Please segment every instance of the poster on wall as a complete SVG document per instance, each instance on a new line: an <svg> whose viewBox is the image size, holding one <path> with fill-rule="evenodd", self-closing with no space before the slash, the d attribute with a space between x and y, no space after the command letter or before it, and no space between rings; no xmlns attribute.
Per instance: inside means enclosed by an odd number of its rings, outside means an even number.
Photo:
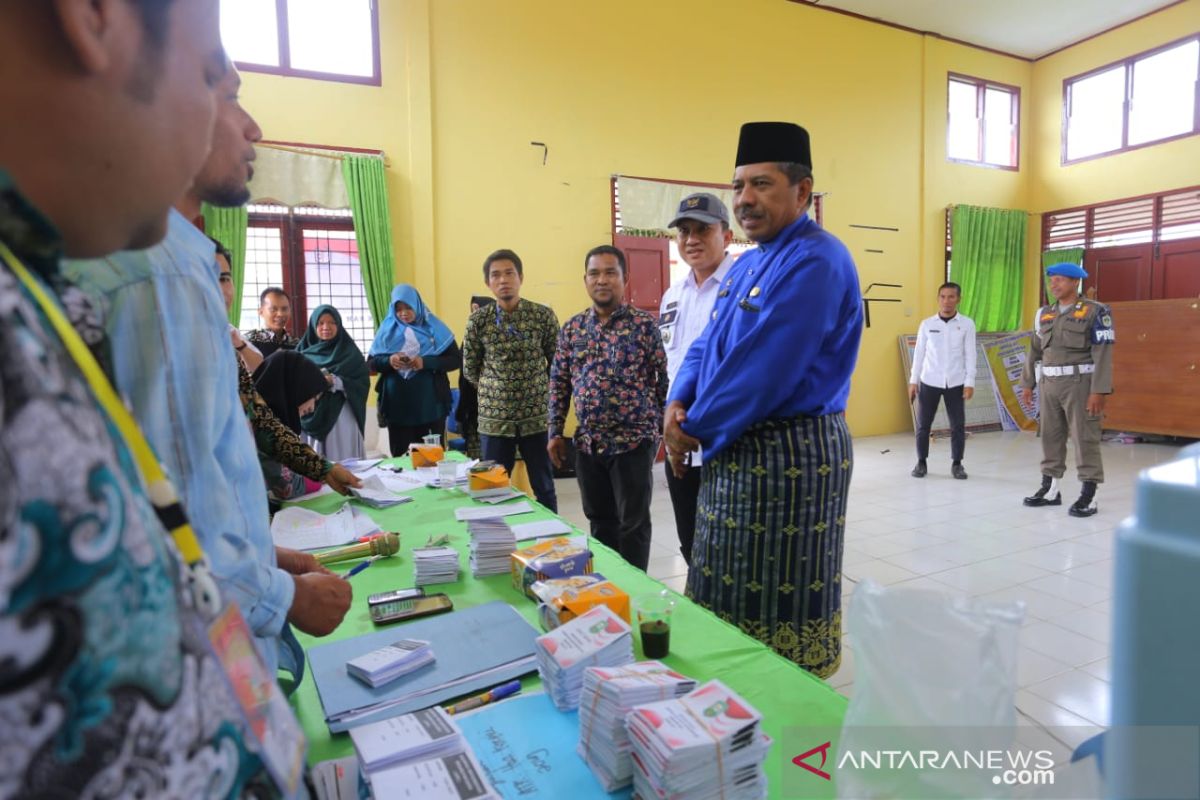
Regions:
<svg viewBox="0 0 1200 800"><path fill-rule="evenodd" d="M1032 407L1026 407L1021 401L1020 378L1031 349L1031 332L1021 332L990 341L983 346L987 366L991 374L995 400L1004 430L1037 430L1037 389L1035 389Z"/></svg>
<svg viewBox="0 0 1200 800"><path fill-rule="evenodd" d="M993 342L1010 336L1009 334L979 333L976 337L977 359L974 397L965 404L965 426L968 431L975 432L1005 430L1000 408L994 398L995 390L993 383L992 370L988 367L984 353L985 346ZM916 334L907 334L899 336L904 381L906 385L911 371L917 336ZM949 424L944 404L940 403L931 427L931 434L949 434ZM910 407L914 432L916 427L916 407L914 402Z"/></svg>

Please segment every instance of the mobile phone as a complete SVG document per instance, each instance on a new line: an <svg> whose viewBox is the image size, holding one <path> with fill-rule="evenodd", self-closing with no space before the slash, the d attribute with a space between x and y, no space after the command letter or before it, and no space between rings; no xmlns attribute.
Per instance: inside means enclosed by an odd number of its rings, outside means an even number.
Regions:
<svg viewBox="0 0 1200 800"><path fill-rule="evenodd" d="M424 588L418 587L416 588L407 588L372 594L368 596L368 605L371 607L400 600L416 598L425 596L425 592Z"/></svg>
<svg viewBox="0 0 1200 800"><path fill-rule="evenodd" d="M399 600L388 603L372 606L370 610L371 619L377 625L407 620L453 610L452 602L446 594L440 593L421 597Z"/></svg>

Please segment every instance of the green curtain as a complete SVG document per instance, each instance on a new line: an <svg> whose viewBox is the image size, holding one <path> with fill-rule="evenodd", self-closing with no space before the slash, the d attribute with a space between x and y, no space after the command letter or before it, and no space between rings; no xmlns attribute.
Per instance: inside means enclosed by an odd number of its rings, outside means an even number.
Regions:
<svg viewBox="0 0 1200 800"><path fill-rule="evenodd" d="M952 217L951 279L961 285L963 298L960 310L974 320L978 331L984 332L1014 331L1020 329L1021 296L1027 215L1024 211L959 205L954 207Z"/></svg>
<svg viewBox="0 0 1200 800"><path fill-rule="evenodd" d="M220 208L204 203L202 209L206 233L223 244L232 253L231 276L234 288L234 298L229 313L229 321L236 326L239 324L242 301L246 254L246 237L248 214L246 207Z"/></svg>
<svg viewBox="0 0 1200 800"><path fill-rule="evenodd" d="M377 157L345 155L342 162L342 168L351 207L361 270L367 300L376 328L387 318L389 301L394 280L394 259L391 236L391 224L383 161Z"/></svg>

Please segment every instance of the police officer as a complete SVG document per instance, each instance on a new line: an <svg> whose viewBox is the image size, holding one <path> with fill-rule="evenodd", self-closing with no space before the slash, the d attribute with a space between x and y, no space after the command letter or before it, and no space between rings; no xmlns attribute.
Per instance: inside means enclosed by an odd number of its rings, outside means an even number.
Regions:
<svg viewBox="0 0 1200 800"><path fill-rule="evenodd" d="M1096 485L1103 482L1103 470L1100 451L1101 419L1107 396L1112 393L1112 347L1115 337L1110 311L1105 305L1079 296L1079 285L1088 274L1079 264L1054 264L1047 269L1050 293L1057 301L1039 309L1030 354L1022 374L1022 397L1027 406L1031 406L1036 364L1041 361L1043 378L1040 399L1040 420L1043 450L1041 488L1023 501L1028 506L1062 505L1058 482L1065 473L1066 444L1068 437L1074 442L1077 473L1082 485L1081 495L1069 509L1071 516L1088 517L1099 510L1095 499Z"/></svg>

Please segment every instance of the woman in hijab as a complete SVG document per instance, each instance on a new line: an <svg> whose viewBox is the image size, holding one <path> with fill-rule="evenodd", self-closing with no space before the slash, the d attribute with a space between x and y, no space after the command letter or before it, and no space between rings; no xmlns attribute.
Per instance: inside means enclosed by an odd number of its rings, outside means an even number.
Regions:
<svg viewBox="0 0 1200 800"><path fill-rule="evenodd" d="M312 414L322 393L330 388L325 375L318 366L303 355L291 350L278 350L263 361L255 374L255 386L275 415L294 432L301 433L301 417ZM305 479L259 451L259 458L272 506L277 505L278 501L290 499L306 493Z"/></svg>
<svg viewBox="0 0 1200 800"><path fill-rule="evenodd" d="M391 455L405 455L410 444L428 433L443 434L451 403L451 394L447 373L461 368L461 352L451 330L428 310L416 289L408 284L400 284L393 289L390 306L393 313L381 324L369 352L370 366L381 375L377 387L381 412L387 423Z"/></svg>
<svg viewBox="0 0 1200 800"><path fill-rule="evenodd" d="M312 314L306 331L296 349L323 371L328 387L321 396L312 414L302 417L301 424L306 442L327 459L335 461L365 457L364 436L366 404L370 380L365 358L343 325L339 312L331 305L321 305Z"/></svg>

